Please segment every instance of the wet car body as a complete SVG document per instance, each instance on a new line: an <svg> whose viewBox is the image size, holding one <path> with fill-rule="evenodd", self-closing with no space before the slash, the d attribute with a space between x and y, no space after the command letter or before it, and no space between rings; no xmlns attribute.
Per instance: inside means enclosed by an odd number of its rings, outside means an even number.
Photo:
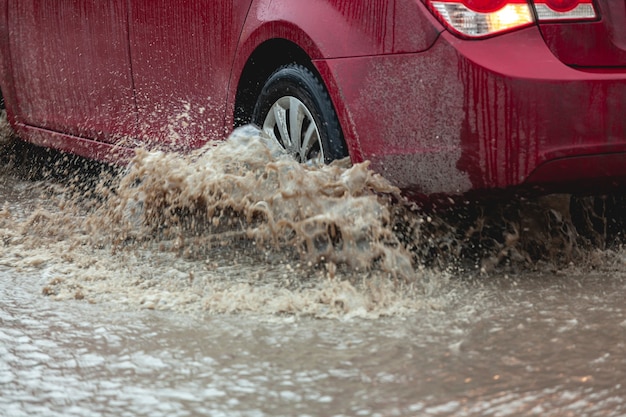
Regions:
<svg viewBox="0 0 626 417"><path fill-rule="evenodd" d="M182 0L112 0L105 2L81 0L4 0L0 2L1 87L10 121L24 140L107 161L127 160L135 146L156 146L183 151L226 136L236 126L249 122L257 99L267 78L279 67L294 62L313 71L329 94L352 162L371 161L372 167L411 195L458 194L481 190L532 188L569 191L623 185L626 172L626 0L465 1L373 0L246 0L224 1ZM483 34L465 33L445 19L462 11L483 18L510 8L526 10L529 21ZM578 10L593 10L593 15L577 15Z"/></svg>

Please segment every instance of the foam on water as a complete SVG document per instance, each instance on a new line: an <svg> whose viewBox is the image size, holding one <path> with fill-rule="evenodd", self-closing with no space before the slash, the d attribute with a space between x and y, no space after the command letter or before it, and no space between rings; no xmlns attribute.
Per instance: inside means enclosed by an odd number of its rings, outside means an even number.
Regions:
<svg viewBox="0 0 626 417"><path fill-rule="evenodd" d="M399 197L398 190L363 164L348 167L340 163L322 167L308 167L296 163L251 128L236 131L227 141L211 144L186 156L140 150L129 168L120 173L105 167L101 172L85 161L57 161L42 157L42 177L49 177L47 170L66 170L50 181L29 183L34 189L32 209L10 208L8 202L0 214L0 232L5 243L2 249L2 264L21 270L40 269L44 278L43 294L60 299L85 299L92 302L111 301L137 307L218 312L282 313L333 316L396 314L421 308L425 282L445 279L439 274L413 268L411 255L391 229L391 199ZM4 173L7 177L20 173L19 167Z"/></svg>
<svg viewBox="0 0 626 417"><path fill-rule="evenodd" d="M126 307L215 313L311 315L317 317L373 317L409 314L450 301L459 289L457 276L468 278L493 271L557 270L573 266L593 267L593 261L605 264L614 252L585 248L568 215L569 195L483 206L467 203L444 214L424 213L403 199L398 189L368 168L367 163L352 166L344 161L320 167L297 164L253 127L237 129L225 142L213 142L188 155L140 150L130 166L121 170L4 141L4 159L10 162L3 169L5 203L0 213L0 261L3 266L42 273L42 294L61 300L71 299L116 303Z"/></svg>
<svg viewBox="0 0 626 417"><path fill-rule="evenodd" d="M185 157L175 154L139 152L129 171L123 178L114 197L108 199L107 216L112 208L116 225L127 222L129 234L134 238L151 237L158 231L161 236L178 238L216 236L223 241L223 234L252 240L258 245L273 249L293 251L295 256L313 263L322 261L348 265L357 269L368 269L376 260L386 264L390 271L412 279L413 273L408 253L404 253L394 235L389 231L390 213L386 200L400 192L384 179L368 170L366 163L345 168L339 164L320 167L308 167L295 162L252 127L236 130L227 141L208 145L196 153ZM193 252L198 247L189 247L187 252Z"/></svg>

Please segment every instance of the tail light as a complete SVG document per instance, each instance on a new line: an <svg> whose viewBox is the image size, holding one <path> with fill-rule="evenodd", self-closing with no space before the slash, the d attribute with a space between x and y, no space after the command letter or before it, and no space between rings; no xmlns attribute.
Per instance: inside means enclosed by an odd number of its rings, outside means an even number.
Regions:
<svg viewBox="0 0 626 417"><path fill-rule="evenodd" d="M561 20L594 20L598 17L592 0L534 0L535 7L537 14L538 21Z"/></svg>
<svg viewBox="0 0 626 417"><path fill-rule="evenodd" d="M458 35L465 37L476 38L488 36L528 26L533 25L536 19L540 21L564 21L597 19L597 13L592 0L424 0L427 5L445 26ZM535 7L534 12L531 5Z"/></svg>

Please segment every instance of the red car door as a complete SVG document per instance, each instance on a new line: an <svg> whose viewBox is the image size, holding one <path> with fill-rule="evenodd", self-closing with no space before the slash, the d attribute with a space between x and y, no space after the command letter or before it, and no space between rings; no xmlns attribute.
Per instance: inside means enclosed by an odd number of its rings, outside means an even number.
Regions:
<svg viewBox="0 0 626 417"><path fill-rule="evenodd" d="M18 110L21 117L20 121L29 125L87 138L112 142L131 132L136 122L136 108L134 103L128 44L128 17L127 0L16 0L8 2L8 18L10 33L10 45Z"/></svg>
<svg viewBox="0 0 626 417"><path fill-rule="evenodd" d="M145 143L181 150L196 147L208 140L222 138L224 134L225 105L232 65L242 27L252 0L130 0L130 48L140 127L138 135Z"/></svg>

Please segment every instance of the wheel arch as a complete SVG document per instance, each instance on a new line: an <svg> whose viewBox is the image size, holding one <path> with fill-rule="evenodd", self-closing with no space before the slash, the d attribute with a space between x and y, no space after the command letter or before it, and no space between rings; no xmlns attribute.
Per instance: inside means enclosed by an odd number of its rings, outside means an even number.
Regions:
<svg viewBox="0 0 626 417"><path fill-rule="evenodd" d="M265 82L275 70L283 66L292 63L303 65L310 70L323 82L323 80L306 51L297 44L284 38L274 38L261 43L250 55L242 69L236 88L233 121L235 127L245 124L250 122L253 108Z"/></svg>
<svg viewBox="0 0 626 417"><path fill-rule="evenodd" d="M338 119L341 140L346 148L350 157L353 162L361 162L363 159L360 147L355 139L354 128L341 100L342 95L332 73L322 64L326 61L312 59L306 51L294 42L282 38L268 39L258 46L251 54L241 70L234 96L234 104L232 108L230 127L237 127L250 123L255 104L266 82L275 71L288 64L298 64L310 70L323 86L327 93L334 111Z"/></svg>
<svg viewBox="0 0 626 417"><path fill-rule="evenodd" d="M354 21L358 16L349 17L347 12L328 0L310 0L303 4L289 0L258 0L253 3L241 33L238 49L233 62L227 103L225 125L227 131L232 128L248 122L257 97L265 82L273 72L282 66L292 63L303 65L314 73L325 87L340 121L343 136L353 161L362 161L361 150L355 135L354 126L342 102L342 94L333 73L327 67L326 60L340 57L369 56L383 53L388 38L383 36L379 39L372 34L365 35L361 32L352 28ZM312 18L317 16L321 19Z"/></svg>

